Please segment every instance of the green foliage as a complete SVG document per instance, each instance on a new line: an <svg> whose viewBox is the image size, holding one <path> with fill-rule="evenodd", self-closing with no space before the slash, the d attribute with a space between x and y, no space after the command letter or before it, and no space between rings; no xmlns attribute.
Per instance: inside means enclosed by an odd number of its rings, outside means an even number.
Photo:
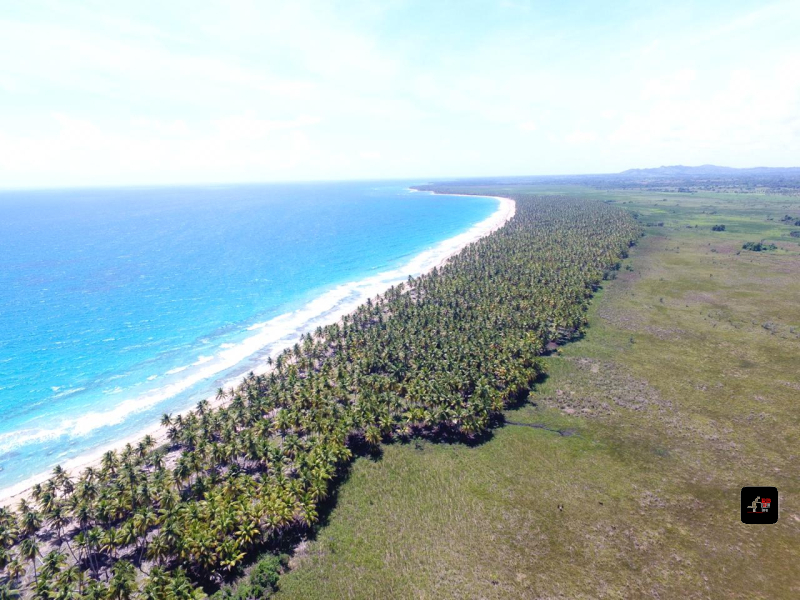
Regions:
<svg viewBox="0 0 800 600"><path fill-rule="evenodd" d="M786 215L779 221L789 224L789 225L800 226L800 219L793 217L789 215Z"/></svg>
<svg viewBox="0 0 800 600"><path fill-rule="evenodd" d="M756 252L767 251L772 251L777 250L777 246L774 244L767 244L762 241L760 242L746 242L742 247L742 249Z"/></svg>
<svg viewBox="0 0 800 600"><path fill-rule="evenodd" d="M101 595L103 586L116 598L191 595L196 586L215 587L236 577L251 557L285 538L315 526L319 504L329 495L336 477L358 451L375 446L385 439L432 435L475 440L496 424L502 411L530 387L543 370L540 355L548 341L562 342L582 333L591 294L639 236L640 228L625 210L600 202L519 194L515 217L498 231L467 247L443 267L393 288L337 323L317 330L277 357L269 375L250 374L237 388L217 393L226 406L214 409L204 400L189 414L163 417L170 447L158 448L152 436L104 456L99 467L88 469L74 482L61 467L15 513L0 512L0 537L7 552L1 560L8 565L29 564L40 585ZM89 584L60 580L67 564L55 554L43 566L38 543L53 533L65 543L69 565L78 565ZM272 562L256 569L241 597L274 586ZM137 589L135 567L151 569L144 591ZM21 583L20 574L5 568L10 580Z"/></svg>
<svg viewBox="0 0 800 600"><path fill-rule="evenodd" d="M252 598L268 598L276 590L280 574L289 557L285 555L278 556L270 554L266 554L261 557L252 569L248 577L237 585L224 587L212 596L212 600L248 600Z"/></svg>

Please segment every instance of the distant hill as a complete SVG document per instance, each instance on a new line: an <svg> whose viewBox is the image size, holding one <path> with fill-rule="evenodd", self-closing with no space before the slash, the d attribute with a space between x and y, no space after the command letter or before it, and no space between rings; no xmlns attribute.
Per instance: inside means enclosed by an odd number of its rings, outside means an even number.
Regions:
<svg viewBox="0 0 800 600"><path fill-rule="evenodd" d="M736 168L712 165L691 166L676 165L672 166L662 166L657 168L629 169L618 174L618 176L625 177L652 178L717 177L746 176L800 176L800 167L770 167Z"/></svg>

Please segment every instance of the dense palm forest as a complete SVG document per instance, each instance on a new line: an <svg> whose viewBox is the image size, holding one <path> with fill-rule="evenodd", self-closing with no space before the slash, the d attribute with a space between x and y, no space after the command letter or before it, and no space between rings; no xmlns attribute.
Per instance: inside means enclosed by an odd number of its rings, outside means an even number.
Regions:
<svg viewBox="0 0 800 600"><path fill-rule="evenodd" d="M638 236L638 227L627 212L602 203L559 197L516 196L517 215L499 231L469 246L440 269L393 288L336 324L315 330L276 358L269 374L248 376L236 389L218 391L224 406L213 410L205 400L188 414L162 417L169 443L158 446L152 437L103 457L101 464L73 478L60 468L14 509L0 509L0 599L20 595L41 598L196 598L234 579L263 552L282 547L314 526L337 478L356 454L393 439L402 440L421 435L474 440L499 422L502 409L525 393L543 370L538 357L550 341L563 342L583 329L589 296ZM227 587L221 595L235 596Z"/></svg>

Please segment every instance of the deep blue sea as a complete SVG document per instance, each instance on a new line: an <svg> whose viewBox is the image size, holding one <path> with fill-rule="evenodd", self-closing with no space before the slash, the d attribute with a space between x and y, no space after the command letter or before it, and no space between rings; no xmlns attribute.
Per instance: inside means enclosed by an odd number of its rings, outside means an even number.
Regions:
<svg viewBox="0 0 800 600"><path fill-rule="evenodd" d="M9 487L73 458L102 449L157 423L162 413L182 411L252 369L317 325L333 321L341 312L430 265L442 241L464 232L496 211L498 202L491 198L443 196L409 192L409 182L332 183L164 187L0 192L0 488Z"/></svg>

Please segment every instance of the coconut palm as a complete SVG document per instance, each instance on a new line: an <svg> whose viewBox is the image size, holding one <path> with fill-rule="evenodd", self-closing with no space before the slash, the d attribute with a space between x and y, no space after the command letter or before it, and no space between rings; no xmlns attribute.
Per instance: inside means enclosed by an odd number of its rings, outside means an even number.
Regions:
<svg viewBox="0 0 800 600"><path fill-rule="evenodd" d="M130 600L137 590L135 572L132 564L124 560L119 560L114 566L112 570L113 574L109 582L108 588L107 597L114 600Z"/></svg>
<svg viewBox="0 0 800 600"><path fill-rule="evenodd" d="M34 581L38 580L38 574L36 564L36 560L39 555L39 545L35 538L28 537L22 540L19 549L19 554L21 558L30 561L34 575Z"/></svg>
<svg viewBox="0 0 800 600"><path fill-rule="evenodd" d="M8 577L11 582L16 582L25 574L26 568L24 564L20 561L14 557L6 566L6 573Z"/></svg>
<svg viewBox="0 0 800 600"><path fill-rule="evenodd" d="M20 595L20 591L7 585L0 585L0 600L16 600Z"/></svg>

